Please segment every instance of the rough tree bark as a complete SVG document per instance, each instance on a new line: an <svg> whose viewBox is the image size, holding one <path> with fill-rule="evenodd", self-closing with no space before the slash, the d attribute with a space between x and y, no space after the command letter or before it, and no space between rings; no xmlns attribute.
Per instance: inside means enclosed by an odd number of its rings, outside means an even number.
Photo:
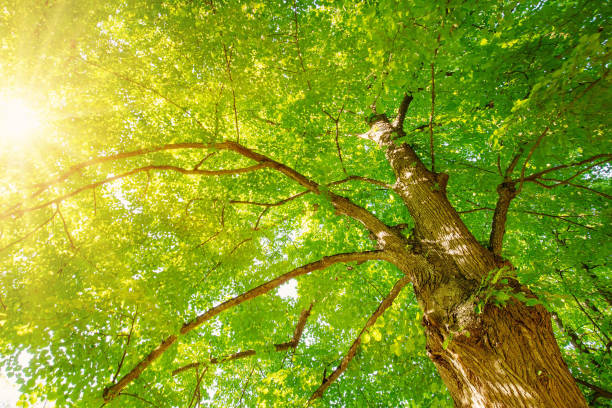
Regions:
<svg viewBox="0 0 612 408"><path fill-rule="evenodd" d="M392 122L383 115L377 115L370 121L370 131L361 136L371 140L383 149L396 177L394 189L403 200L415 222L414 237L404 250L390 249L389 259L407 274L411 276L417 298L424 311L423 323L427 340L427 350L458 407L587 407L586 402L562 358L552 331L550 314L539 305L529 307L513 298L504 308L487 304L479 314L474 309L482 279L498 268L511 265L483 246L474 238L448 200L445 193L448 176L442 173L433 173L427 169L409 145L394 143L396 136L403 134L402 121L411 98L407 96L401 106L397 118ZM506 289L533 297L528 289L509 278ZM420 254L427 260L427 266L416 269L404 259ZM496 252L500 251L504 225L495 225ZM512 194L504 194L497 212L506 214Z"/></svg>

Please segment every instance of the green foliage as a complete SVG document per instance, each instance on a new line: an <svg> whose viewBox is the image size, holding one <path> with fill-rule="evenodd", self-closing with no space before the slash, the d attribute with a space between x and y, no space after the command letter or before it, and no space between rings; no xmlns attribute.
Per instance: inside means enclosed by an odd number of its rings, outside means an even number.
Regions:
<svg viewBox="0 0 612 408"><path fill-rule="evenodd" d="M29 144L0 142L0 214L11 208L31 208L86 186L146 166L172 166L210 170L243 168L254 162L220 148L158 151L84 168L35 196L36 184L50 181L75 164L97 157L173 143L235 141L295 169L324 187L318 195L308 193L277 206L238 203L275 203L305 191L303 187L270 168L236 175L200 176L161 170L144 171L85 190L57 204L0 220L0 359L5 370L20 386L24 406L35 399L55 401L56 406L101 406L102 389L130 370L169 334L211 307L301 265L335 253L374 249L375 244L361 224L335 213L329 192L342 194L390 225L415 224L395 191L356 179L334 185L351 174L393 184L393 174L381 150L361 137L372 107L392 118L405 92L414 94L399 143L409 143L428 166L432 63L436 91L433 127L437 169L450 175L446 194L478 241L488 241L497 187L515 154L524 151L512 177L523 188L510 207L503 256L517 266L516 278L539 295L539 301L507 289L508 269L492 270L473 299L479 310L491 303L500 307L513 298L532 306L540 301L559 315L565 329L555 328L561 350L575 376L604 388L612 383L610 349L612 286L610 267L611 175L609 2L575 1L300 1L295 2L158 0L76 1L9 0L0 5L0 96L9 93L29 102L46 123ZM384 262L338 265L298 278L295 297L273 291L229 310L182 338L107 407L187 406L198 388L203 406L300 406L321 383L324 369L330 374L401 272ZM417 301L407 288L363 339L362 347L344 375L327 391L319 406L452 407L452 401L426 353ZM202 371L170 375L178 366L251 349L258 351L255 357L223 362ZM290 340L300 312L316 302L297 350L279 353L270 347ZM518 179L559 166L579 163L600 154L607 157L550 171L535 182ZM527 155L545 128L549 130L527 161ZM583 353L572 343L572 331L589 352Z"/></svg>
<svg viewBox="0 0 612 408"><path fill-rule="evenodd" d="M524 303L528 306L532 306L544 303L533 296L529 297L524 293L516 289L511 286L509 280L515 278L514 274L506 266L498 269L490 271L488 275L483 278L477 290L472 296L472 302L474 302L476 313L481 314L487 304L491 304L495 306L502 307L513 298Z"/></svg>

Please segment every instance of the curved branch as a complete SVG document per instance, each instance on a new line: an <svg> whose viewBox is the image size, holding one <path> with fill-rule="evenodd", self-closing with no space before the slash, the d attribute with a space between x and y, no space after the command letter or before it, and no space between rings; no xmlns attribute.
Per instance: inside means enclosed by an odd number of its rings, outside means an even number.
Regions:
<svg viewBox="0 0 612 408"><path fill-rule="evenodd" d="M220 150L232 151L259 164L244 168L228 170L210 170L188 169L172 166L147 166L82 187L66 195L36 206L23 210L13 210L0 215L0 219L13 215L20 215L26 212L42 208L73 196L85 190L92 189L100 185L119 178L128 176L137 172L153 170L172 170L187 174L217 175L245 173L262 168L269 168L278 172L293 180L309 191L318 194L324 193L339 214L348 216L362 223L377 239L381 247L394 248L401 250L405 245L403 237L395 232L372 213L361 206L357 205L347 198L322 188L319 184L292 168L286 165L254 151L236 142L230 141L206 144L198 143L167 145L101 158L94 159L76 166L80 169L96 163L144 154L150 152L180 148L192 148L196 147Z"/></svg>
<svg viewBox="0 0 612 408"><path fill-rule="evenodd" d="M335 123L335 141L337 152L344 174L348 176L347 170L346 170L342 156L341 148L339 142L339 121L340 117L344 110L344 104L340 110L337 117L335 118L328 112L325 110L322 111Z"/></svg>
<svg viewBox="0 0 612 408"><path fill-rule="evenodd" d="M109 177L103 180L83 186L69 193L63 195L52 200L30 207L19 210L14 210L0 215L0 219L12 216L19 216L23 214L47 207L54 204L58 204L69 198L75 196L84 191L96 188L107 183L131 176L139 173L153 171L174 171L182 174L189 175L217 176L241 174L250 172L265 168L271 167L271 163L263 162L258 164L242 168L231 169L211 170L187 169L170 165L151 165L138 168L129 171L115 176Z"/></svg>
<svg viewBox="0 0 612 408"><path fill-rule="evenodd" d="M338 379L343 373L347 369L348 365L357 352L361 343L361 338L368 328L374 325L376 321L392 304L403 288L411 281L407 275L398 280L395 284L385 299L380 304L374 313L370 317L350 347L347 353L342 360L340 364L329 377L325 378L323 382L310 398L307 405L311 405L316 399L321 398L324 393L334 381Z"/></svg>
<svg viewBox="0 0 612 408"><path fill-rule="evenodd" d="M232 204L238 204L251 205L265 207L274 207L281 206L291 201L301 197L311 192L312 191L306 190L299 193L276 202L270 203L253 201L243 200L230 200L229 203ZM327 187L343 184L353 180L357 180L362 181L389 189L392 189L392 186L388 184L378 180L360 176L352 175L344 179L332 182L326 184Z"/></svg>
<svg viewBox="0 0 612 408"><path fill-rule="evenodd" d="M65 180L69 177L88 167L109 162L145 155L158 152L185 149L205 149L211 146L203 143L191 143L186 143L168 144L135 150L96 158L82 162L72 166L55 178L46 182L34 184L33 187L39 189L29 197L34 198L48 188Z"/></svg>
<svg viewBox="0 0 612 408"><path fill-rule="evenodd" d="M129 331L124 349L116 371L113 377L112 382L114 382L117 378L120 372L126 357L128 349L131 339L133 332L135 321L138 313L136 309L136 311L132 319L131 326Z"/></svg>
<svg viewBox="0 0 612 408"><path fill-rule="evenodd" d="M515 212L528 214L533 215L546 217L558 219L565 222L587 229L592 230L596 230L593 227L576 222L569 219L569 217L577 217L582 218L586 215L557 215L538 212L534 211L524 210L509 210L509 212ZM458 212L461 214L471 213L481 211L495 211L495 209L488 207L480 207L472 209Z"/></svg>
<svg viewBox="0 0 612 408"><path fill-rule="evenodd" d="M191 321L184 324L179 333L168 336L163 342L146 356L129 372L116 383L105 388L103 392L103 399L108 402L115 398L123 389L140 376L143 371L147 368L175 343L179 337L185 335L224 311L266 293L292 279L311 272L324 269L336 263L351 262L362 262L372 260L380 260L385 258L383 251L366 251L368 252L345 253L328 256L316 261L297 268L218 305L208 310Z"/></svg>

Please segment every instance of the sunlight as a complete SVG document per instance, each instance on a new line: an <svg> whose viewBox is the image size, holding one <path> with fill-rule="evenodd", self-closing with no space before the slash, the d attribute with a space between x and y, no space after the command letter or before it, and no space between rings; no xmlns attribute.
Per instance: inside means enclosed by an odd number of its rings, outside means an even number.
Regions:
<svg viewBox="0 0 612 408"><path fill-rule="evenodd" d="M34 131L40 127L40 122L37 113L26 104L23 100L10 98L0 98L0 140L5 144L21 144L28 141L32 135Z"/></svg>

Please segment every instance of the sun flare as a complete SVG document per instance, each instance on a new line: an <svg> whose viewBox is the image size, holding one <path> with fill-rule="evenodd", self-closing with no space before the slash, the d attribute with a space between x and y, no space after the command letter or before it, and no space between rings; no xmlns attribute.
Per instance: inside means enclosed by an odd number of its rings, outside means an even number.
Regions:
<svg viewBox="0 0 612 408"><path fill-rule="evenodd" d="M16 144L25 142L31 137L35 130L40 127L40 121L36 112L27 105L23 100L17 99L10 99L0 99L0 141L4 143Z"/></svg>

